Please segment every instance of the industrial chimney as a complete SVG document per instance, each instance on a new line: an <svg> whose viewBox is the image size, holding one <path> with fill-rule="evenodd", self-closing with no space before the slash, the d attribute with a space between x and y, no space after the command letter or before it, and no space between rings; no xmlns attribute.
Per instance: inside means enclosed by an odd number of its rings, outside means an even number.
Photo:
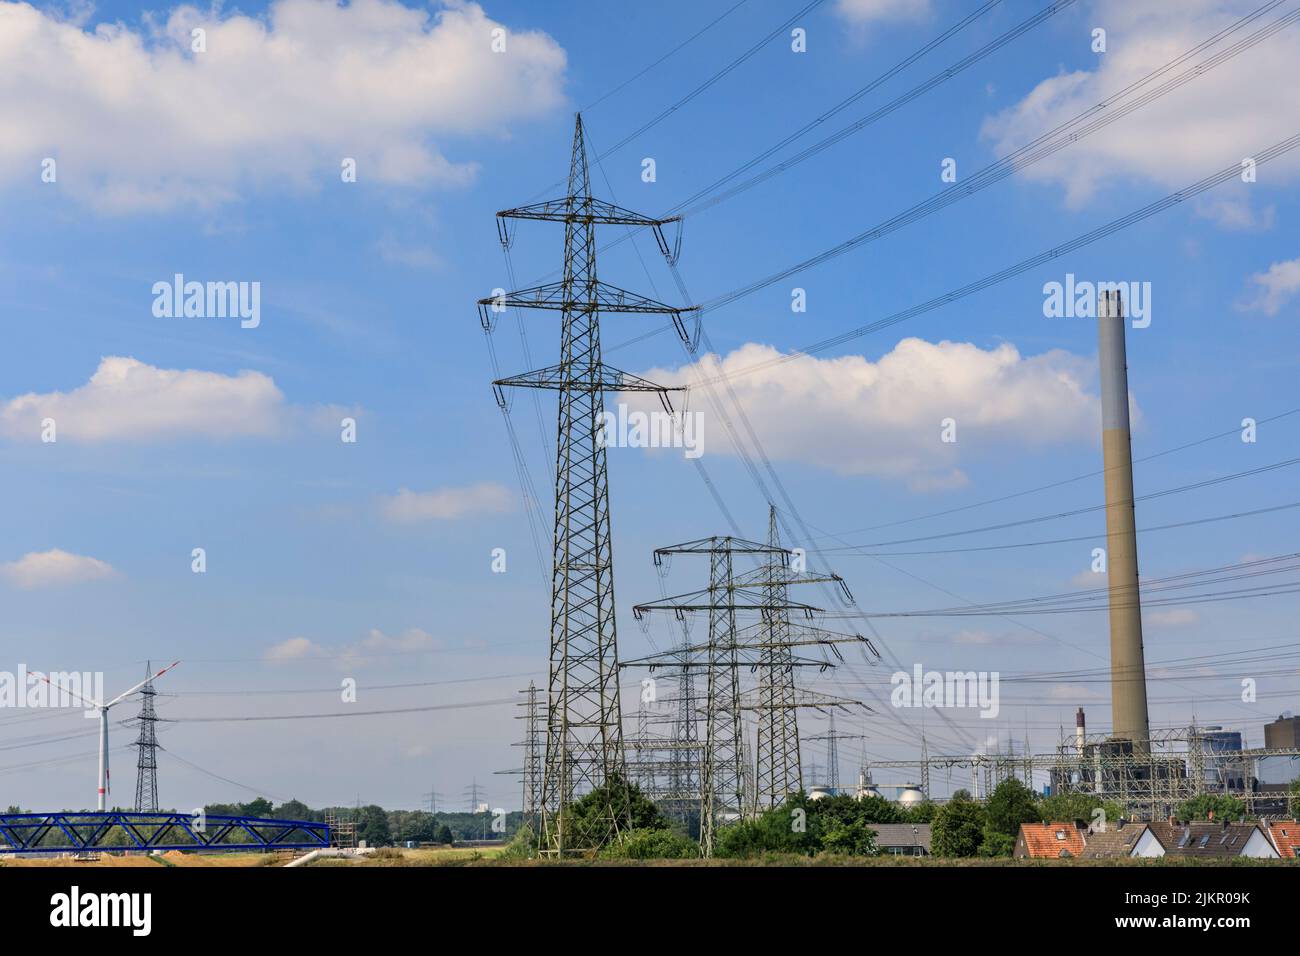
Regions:
<svg viewBox="0 0 1300 956"><path fill-rule="evenodd" d="M1112 736L1129 741L1135 751L1146 752L1149 746L1149 727L1138 576L1125 337L1124 309L1119 290L1102 290L1098 302L1099 350L1106 508L1112 696Z"/></svg>
<svg viewBox="0 0 1300 956"><path fill-rule="evenodd" d="M1086 722L1084 709L1080 706L1077 710L1076 717L1076 747L1078 755L1082 757L1085 751L1086 731Z"/></svg>

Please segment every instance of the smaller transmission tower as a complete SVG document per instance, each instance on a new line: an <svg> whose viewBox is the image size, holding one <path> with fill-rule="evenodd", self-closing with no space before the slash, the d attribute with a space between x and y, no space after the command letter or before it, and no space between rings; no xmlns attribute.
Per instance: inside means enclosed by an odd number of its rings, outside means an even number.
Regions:
<svg viewBox="0 0 1300 956"><path fill-rule="evenodd" d="M138 751L135 808L137 812L157 812L158 810L156 725L157 719L154 703L156 692L153 688L151 662L147 662L146 671L147 679L141 689L141 709L138 717L139 731L135 745Z"/></svg>
<svg viewBox="0 0 1300 956"><path fill-rule="evenodd" d="M827 733L805 738L808 742L825 742L827 746L826 786L836 793L840 791L839 764L839 742L850 740L865 740L865 736L861 734L848 734L836 731L834 710L829 710L828 715L829 721Z"/></svg>
<svg viewBox="0 0 1300 956"><path fill-rule="evenodd" d="M524 758L522 781L522 808L526 819L535 834L540 832L540 820L542 780L542 749L541 736L546 718L546 707L534 682L530 681L526 693L524 721L526 730L523 742Z"/></svg>

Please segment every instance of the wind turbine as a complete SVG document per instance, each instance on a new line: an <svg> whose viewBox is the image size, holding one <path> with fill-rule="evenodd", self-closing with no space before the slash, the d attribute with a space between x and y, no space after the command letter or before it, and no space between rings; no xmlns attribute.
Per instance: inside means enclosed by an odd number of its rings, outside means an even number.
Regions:
<svg viewBox="0 0 1300 956"><path fill-rule="evenodd" d="M180 660L174 662L110 701L103 703L85 698L68 688L53 683L48 676L42 675L42 680L53 687L57 687L98 713L100 726L99 762L98 811L105 811L106 797L110 789L110 781L108 747L108 712L112 707L138 690L150 681L158 678L179 664Z"/></svg>

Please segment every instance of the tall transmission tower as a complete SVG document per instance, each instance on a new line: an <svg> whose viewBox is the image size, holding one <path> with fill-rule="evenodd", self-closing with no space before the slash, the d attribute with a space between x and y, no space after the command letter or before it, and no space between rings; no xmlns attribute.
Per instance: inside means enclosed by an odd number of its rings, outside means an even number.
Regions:
<svg viewBox="0 0 1300 956"><path fill-rule="evenodd" d="M603 419L605 390L657 392L667 406L667 389L602 362L599 319L601 311L671 315L680 334L686 337L681 315L692 310L672 307L599 281L596 268L596 226L609 224L652 228L666 258L675 259L660 228L669 221L647 217L591 196L582 118L576 117L566 197L498 212L498 232L508 251L511 240L509 221L521 219L564 223L564 263L561 281L479 300L480 319L489 330L493 314L510 307L558 310L562 313L560 364L493 382L498 403L505 407L504 387L519 387L555 390L559 398L546 743L541 796L544 849L558 854L573 849L564 830L565 808L580 794L624 773L610 518ZM618 828L617 812L610 810L608 837Z"/></svg>
<svg viewBox="0 0 1300 956"><path fill-rule="evenodd" d="M147 662L146 671L147 680L141 688L141 708L138 717L139 731L135 746L138 750L135 807L137 812L158 812L157 766L156 715L154 700L156 693L153 686L151 662Z"/></svg>

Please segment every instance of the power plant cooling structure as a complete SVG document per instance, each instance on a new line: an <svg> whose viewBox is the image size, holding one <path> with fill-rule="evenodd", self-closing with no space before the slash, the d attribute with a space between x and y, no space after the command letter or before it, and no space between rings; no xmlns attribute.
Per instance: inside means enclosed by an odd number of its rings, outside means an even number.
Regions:
<svg viewBox="0 0 1300 956"><path fill-rule="evenodd" d="M1127 374L1124 307L1118 290L1101 291L1098 304L1099 347L1106 510L1113 737L1130 742L1135 751L1146 751L1150 739L1138 572Z"/></svg>

